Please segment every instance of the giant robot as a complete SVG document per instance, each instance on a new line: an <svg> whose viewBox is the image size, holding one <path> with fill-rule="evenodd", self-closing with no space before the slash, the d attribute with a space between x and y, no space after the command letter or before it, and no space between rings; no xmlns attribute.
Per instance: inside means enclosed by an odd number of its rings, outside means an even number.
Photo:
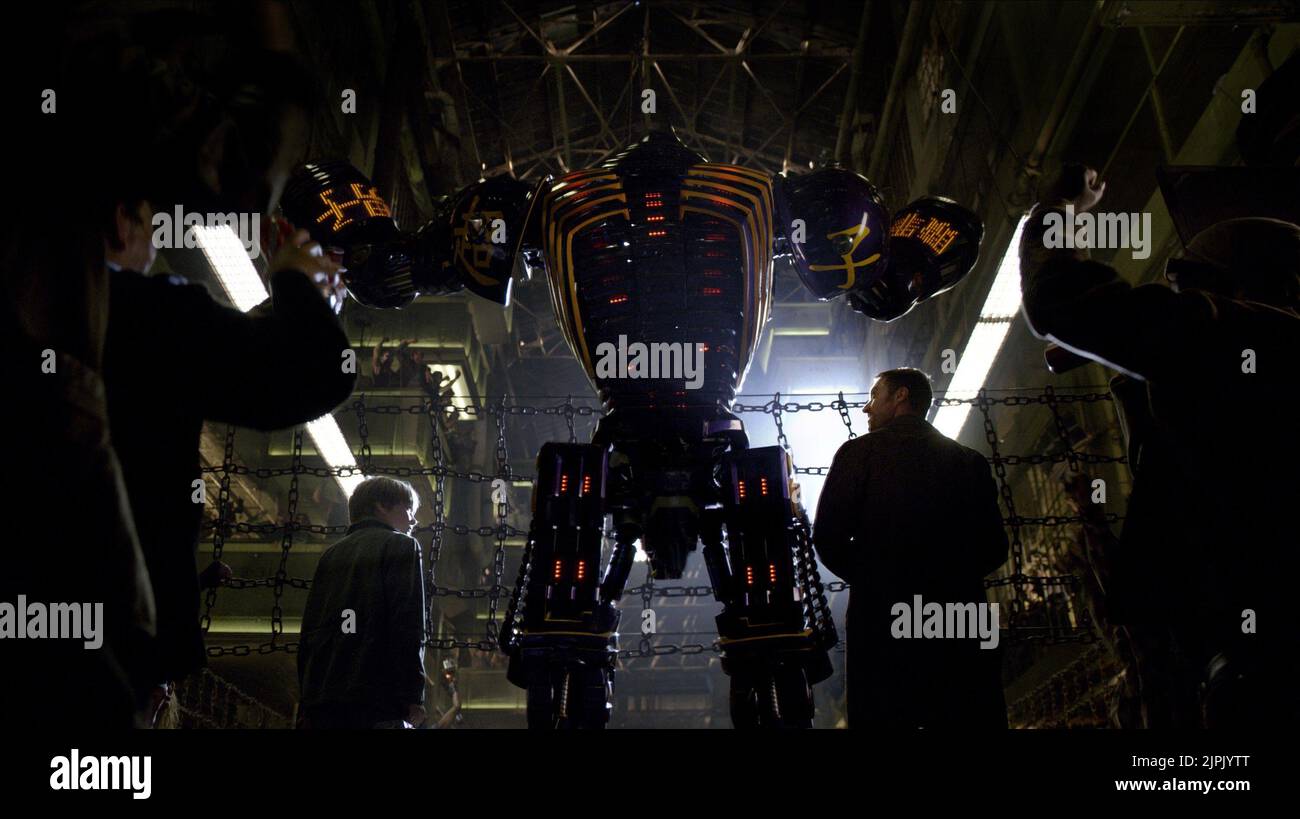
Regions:
<svg viewBox="0 0 1300 819"><path fill-rule="evenodd" d="M876 190L866 178L838 167L776 178L750 168L710 162L667 131L653 131L601 165L530 184L506 177L481 180L442 202L437 216L414 233L399 230L383 197L359 171L342 161L307 164L291 181L284 198L285 216L324 245L343 249L346 281L353 298L372 307L401 308L420 295L468 291L506 306L515 270L546 277L556 318L606 410L588 444L546 443L538 456L529 533L518 577L499 635L511 682L527 690L527 718L533 728L602 728L612 708L620 601L639 543L655 578L681 578L688 554L700 547L721 612L716 619L723 668L730 678L732 722L738 727L806 727L814 716L812 686L832 674L828 652L837 642L787 452L779 447L750 448L742 421L730 409L770 314L774 257L788 254L805 286L820 300L844 296L855 309L875 320L890 321L957 283L976 262L983 226L973 213L950 200L925 196L890 216ZM647 368L644 356L609 356L640 342L670 362L672 351L696 351L703 368L690 377L672 366ZM602 544L612 534L612 551L602 566Z"/></svg>

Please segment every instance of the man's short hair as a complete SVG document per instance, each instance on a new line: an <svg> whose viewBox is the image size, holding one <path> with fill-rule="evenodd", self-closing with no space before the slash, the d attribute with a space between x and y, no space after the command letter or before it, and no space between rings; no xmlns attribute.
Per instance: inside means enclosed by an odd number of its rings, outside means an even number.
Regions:
<svg viewBox="0 0 1300 819"><path fill-rule="evenodd" d="M349 513L351 521L355 523L363 518L373 516L380 505L389 508L396 506L418 508L419 504L418 496L410 483L383 476L368 478L358 485L349 499Z"/></svg>
<svg viewBox="0 0 1300 819"><path fill-rule="evenodd" d="M927 413L933 401L933 390L930 377L919 369L905 367L887 370L879 373L876 377L884 380L892 392L905 386L909 392L908 402L914 411L922 415Z"/></svg>

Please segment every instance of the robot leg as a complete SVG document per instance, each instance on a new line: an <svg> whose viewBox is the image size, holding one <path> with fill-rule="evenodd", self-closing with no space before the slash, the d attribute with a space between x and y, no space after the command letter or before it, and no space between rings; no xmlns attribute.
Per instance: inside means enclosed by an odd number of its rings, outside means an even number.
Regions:
<svg viewBox="0 0 1300 819"><path fill-rule="evenodd" d="M767 447L730 453L723 458L721 488L724 536L716 537L713 527L707 527L706 558L723 611L717 618L724 669L731 677L731 711L735 727L810 727L814 714L812 686L830 676L832 670L828 652L836 637L825 606L803 514L791 498L791 465L788 454L781 447Z"/></svg>
<svg viewBox="0 0 1300 819"><path fill-rule="evenodd" d="M533 495L533 515L523 561L500 637L501 649L510 656L508 680L527 691L528 725L537 728L604 728L611 710L618 613L609 600L602 599L599 578L608 468L606 449L594 445L546 443L538 456L538 476Z"/></svg>

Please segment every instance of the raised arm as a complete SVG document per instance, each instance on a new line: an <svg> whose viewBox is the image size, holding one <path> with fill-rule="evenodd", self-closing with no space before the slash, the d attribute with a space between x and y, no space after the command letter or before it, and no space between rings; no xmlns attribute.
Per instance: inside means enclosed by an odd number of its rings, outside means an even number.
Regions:
<svg viewBox="0 0 1300 819"><path fill-rule="evenodd" d="M389 339L383 337L375 346L372 351L372 375L377 377L381 371L383 364L383 359L384 345Z"/></svg>
<svg viewBox="0 0 1300 819"><path fill-rule="evenodd" d="M169 339L161 354L165 375L176 382L176 401L190 403L196 412L207 419L260 429L281 428L312 420L332 410L349 396L356 380L355 368L345 368L345 353L350 346L336 316L308 275L293 269L283 269L271 274L271 299L247 313L220 304L200 285L149 282L149 286L166 289L157 295L163 312L158 337Z"/></svg>
<svg viewBox="0 0 1300 819"><path fill-rule="evenodd" d="M1161 285L1130 286L1113 267L1091 260L1086 249L1061 247L1060 230L1072 229L1065 221L1067 204L1077 213L1086 212L1098 203L1105 189L1094 172L1077 165L1066 170L1026 220L1019 250L1024 314L1035 335L1143 381L1160 377L1197 358L1193 348L1204 340L1216 316L1216 305L1205 295L1195 292L1177 293Z"/></svg>

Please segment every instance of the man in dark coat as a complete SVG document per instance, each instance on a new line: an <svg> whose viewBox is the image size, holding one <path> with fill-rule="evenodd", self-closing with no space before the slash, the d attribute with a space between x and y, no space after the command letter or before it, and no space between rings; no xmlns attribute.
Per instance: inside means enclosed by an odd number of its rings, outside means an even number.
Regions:
<svg viewBox="0 0 1300 819"><path fill-rule="evenodd" d="M146 276L156 242L169 236L168 225L155 224L150 205L169 215L176 204L187 214L248 216L255 225L273 215L286 179L306 150L309 118L314 105L313 80L293 54L251 44L232 49L227 61L209 73L201 61L154 61L148 49L117 42L106 52L118 56L106 72L96 111L122 127L113 129L114 167L103 192L105 261L110 270L109 316L103 368L111 427L154 592L159 627L150 670L157 685L180 680L204 664L196 548L203 506L192 499L200 475L199 440L204 420L267 430L302 424L328 413L349 396L357 376L344 355L349 346L335 311L322 295L334 289L340 267L300 230L271 256L264 274L271 298L246 313L218 301L205 287L176 276Z"/></svg>
<svg viewBox="0 0 1300 819"><path fill-rule="evenodd" d="M337 267L301 233L271 262L269 303L247 315L226 307L201 288L174 277L145 277L154 252L149 204L183 205L186 213L267 216L274 211L286 178L306 148L314 78L291 53L287 13L274 4L258 6L256 26L231 22L238 36L214 49L198 16L167 10L132 14L47 3L47 17L11 56L59 91L59 114L23 123L17 188L40 191L3 230L6 272L23 283L13 300L19 314L39 321L11 325L32 353L32 375L42 380L17 454L22 464L33 451L42 459L6 498L34 522L14 534L15 542L45 544L7 574L47 601L105 600L107 650L27 668L25 663L0 663L23 686L44 691L37 709L27 697L15 701L33 720L57 710L50 724L137 725L125 706L146 704L139 688L181 678L205 662L199 625L196 544L202 507L191 499L199 473L199 434L205 418L267 429L313 420L347 398L356 376L343 367L346 335L310 277L336 277ZM60 535L59 496L49 491L50 475L82 504L78 511L96 533L91 538Z"/></svg>
<svg viewBox="0 0 1300 819"><path fill-rule="evenodd" d="M997 489L983 456L945 437L924 419L933 399L928 376L915 369L895 369L878 375L866 408L870 433L845 443L836 454L818 503L814 542L823 565L852 585L848 619L847 689L849 727L873 725L904 728L951 726L1005 728L1007 723L1000 671L1000 651L982 649L980 639L910 639L897 637L898 604L912 606L918 594L923 603L987 604L983 578L1007 560L1008 546L997 503Z"/></svg>
<svg viewBox="0 0 1300 819"><path fill-rule="evenodd" d="M124 269L111 273L110 318L104 363L110 421L158 609L156 682L178 681L204 665L204 650L199 623L199 587L196 548L203 506L193 502L194 481L200 478L199 440L204 420L266 430L307 422L329 412L350 395L356 376L344 367L343 354L349 344L336 316L309 277L294 267L312 263L289 254L271 274L271 300L246 314L217 302L204 287L173 276L148 276Z"/></svg>
<svg viewBox="0 0 1300 819"><path fill-rule="evenodd" d="M410 484L379 476L360 483L349 500L350 525L346 537L326 550L317 566L302 622L298 667L305 728L363 728L420 724L424 721L425 677L424 665L425 611L420 546L411 535L418 499Z"/></svg>
<svg viewBox="0 0 1300 819"><path fill-rule="evenodd" d="M1093 170L1068 166L1027 219L1020 249L1024 312L1035 334L1119 371L1137 384L1121 395L1135 479L1108 592L1108 606L1115 621L1165 633L1172 702L1200 699L1201 714L1179 709L1156 724L1267 725L1299 719L1293 691L1297 672L1296 618L1291 607L1297 560L1292 512L1300 490L1294 396L1300 373L1300 226L1272 219L1230 219L1203 229L1165 269L1172 288L1154 284L1133 287L1109 266L1090 259L1087 249L1062 247L1047 237L1069 206L1080 215L1097 205L1105 188Z"/></svg>

